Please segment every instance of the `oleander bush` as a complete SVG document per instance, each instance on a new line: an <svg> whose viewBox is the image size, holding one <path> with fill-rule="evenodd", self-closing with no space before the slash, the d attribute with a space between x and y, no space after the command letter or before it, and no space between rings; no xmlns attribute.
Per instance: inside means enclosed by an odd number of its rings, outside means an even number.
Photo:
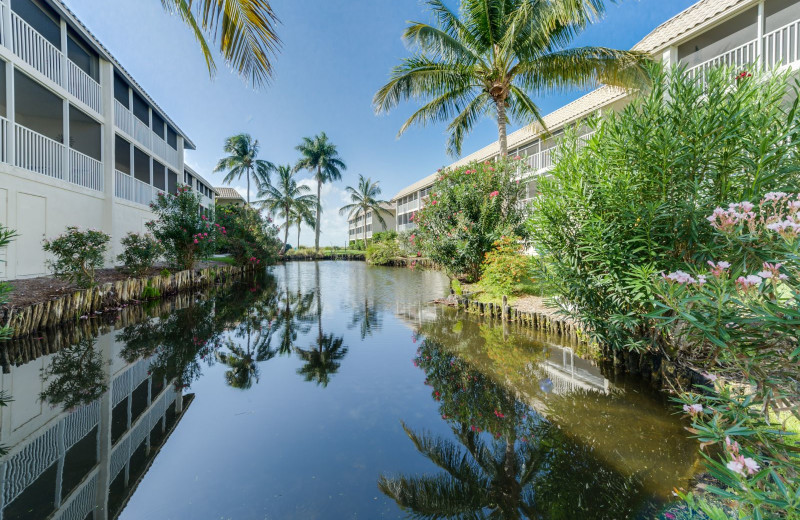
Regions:
<svg viewBox="0 0 800 520"><path fill-rule="evenodd" d="M222 207L217 212L217 222L213 225L219 228L220 232L224 231L217 243L233 258L235 265L242 267L248 265L270 265L276 262L283 244L278 237L278 229L269 217L265 218L257 211L249 207Z"/></svg>
<svg viewBox="0 0 800 520"><path fill-rule="evenodd" d="M164 249L164 256L171 266L180 269L192 269L197 260L211 256L215 250L217 237L226 234L226 229L219 225L212 225L212 220L201 212L200 195L193 192L186 186L180 186L175 193L160 193L156 199L150 206L152 211L157 215L157 219L146 223L148 229Z"/></svg>
<svg viewBox="0 0 800 520"><path fill-rule="evenodd" d="M601 120L590 123L596 132L583 147L575 135L568 135L558 151L552 173L538 182L539 196L533 199L530 223L532 244L542 260L539 277L545 281L548 292L555 293L562 312L578 320L591 339L614 348L642 350L667 348L664 335L656 332L650 313L654 310L655 273L684 270L688 262L704 263L719 257L713 229L707 225L706 215L731 200L754 200L771 191L794 191L800 181L797 149L800 144L796 92L787 75L754 74L734 80L740 72L722 68L707 75L705 84L684 75L682 69L653 70L653 87L619 113L609 113Z"/></svg>
<svg viewBox="0 0 800 520"><path fill-rule="evenodd" d="M716 257L707 262L691 261L681 270L661 275L656 283L657 309L652 315L667 338L687 352L693 362L706 370L710 384L681 393L679 401L692 421L691 432L706 446L716 446L717 451L703 451L708 471L720 483L706 489L728 503L730 511L717 510L702 497L687 497L691 505L714 519L729 518L800 518L800 440L778 417L800 419L800 348L798 341L800 318L800 195L772 191L756 202L744 201L717 208L701 226L709 227ZM737 380L736 385L722 383Z"/></svg>
<svg viewBox="0 0 800 520"><path fill-rule="evenodd" d="M43 244L43 250L53 256L46 262L56 276L82 288L90 288L95 286L95 271L104 266L104 256L110 240L110 236L102 231L91 229L82 230L75 226L68 226L65 232L52 239L44 239Z"/></svg>
<svg viewBox="0 0 800 520"><path fill-rule="evenodd" d="M159 242L150 234L129 232L121 241L123 248L123 252L117 257L127 271L134 276L142 276L148 273L163 254L163 248Z"/></svg>
<svg viewBox="0 0 800 520"><path fill-rule="evenodd" d="M366 249L365 258L368 263L372 265L388 265L394 260L402 256L402 252L399 245L395 232L394 235L385 235L378 237L377 234L373 236L373 240Z"/></svg>
<svg viewBox="0 0 800 520"><path fill-rule="evenodd" d="M451 170L442 170L431 189L426 202L420 211L413 215L418 230L409 236L409 243L446 270L450 276L462 276L468 281L478 281L485 255L501 237L515 235L525 239L527 235L525 224L528 214L528 206L522 203L525 195L525 185L520 183L518 174L522 163L516 158L505 158L500 160L475 163Z"/></svg>

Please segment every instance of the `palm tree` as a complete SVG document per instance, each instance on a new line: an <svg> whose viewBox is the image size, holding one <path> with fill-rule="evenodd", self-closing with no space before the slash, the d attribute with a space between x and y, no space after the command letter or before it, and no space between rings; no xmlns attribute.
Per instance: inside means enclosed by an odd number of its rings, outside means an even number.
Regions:
<svg viewBox="0 0 800 520"><path fill-rule="evenodd" d="M237 134L226 139L223 152L231 154L219 160L214 172L228 172L222 181L228 184L239 179L244 175L247 180L247 204L250 205L250 179L254 179L257 189L262 190L270 184L270 173L275 170L275 165L267 160L257 159L260 147L258 140L253 140L249 134Z"/></svg>
<svg viewBox="0 0 800 520"><path fill-rule="evenodd" d="M605 11L603 0L462 0L460 16L446 6L443 0L427 0L428 5L436 21L436 26L416 22L410 23L402 36L416 52L392 70L389 82L376 93L373 102L377 113L387 113L402 101L413 98L423 100L425 104L409 118L399 131L399 136L414 124L424 125L431 122L449 122L448 154L459 155L465 137L484 114L496 116L501 156L507 156L506 127L510 116L524 125L536 121L546 130L540 111L529 95L564 91L571 88L584 88L600 83L628 87L645 84L647 77L644 66L647 54L599 47L565 48L576 35Z"/></svg>
<svg viewBox="0 0 800 520"><path fill-rule="evenodd" d="M283 248L285 252L288 239L289 227L294 223L295 212L305 215L310 214L311 208L317 204L317 197L308 193L312 189L305 185L299 185L295 179L295 172L290 165L282 165L277 167L277 183L264 186L258 193L258 197L266 197L259 203L277 217L285 219L284 230L285 235Z"/></svg>
<svg viewBox="0 0 800 520"><path fill-rule="evenodd" d="M297 206L292 209L292 214L290 221L297 226L297 247L300 247L300 241L301 225L304 223L314 230L316 226L313 209L314 203L307 205L303 205Z"/></svg>
<svg viewBox="0 0 800 520"><path fill-rule="evenodd" d="M366 247L366 218L369 211L372 211L373 219L377 217L378 221L386 228L386 223L381 213L390 213L381 206L389 203L387 201L376 198L381 194L381 190L379 186L379 181L372 182L370 178L366 178L362 175L359 175L359 181L357 189L347 185L346 191L350 196L351 203L341 207L339 211L340 215L347 214L349 219L363 215L363 232L364 244Z"/></svg>
<svg viewBox="0 0 800 520"><path fill-rule="evenodd" d="M302 155L295 168L297 170L306 169L312 172L317 183L317 203L315 225L315 251L319 251L321 203L321 187L324 183L336 181L341 179L341 171L346 170L346 166L339 156L336 146L329 141L324 131L312 138L304 137L302 143L295 148Z"/></svg>
<svg viewBox="0 0 800 520"><path fill-rule="evenodd" d="M255 87L259 87L269 82L273 72L270 56L276 54L280 47L280 41L275 31L275 26L279 21L267 0L162 0L162 5L167 12L178 15L190 28L199 44L211 76L215 75L216 67L207 37L216 45L226 64L234 70L244 79Z"/></svg>

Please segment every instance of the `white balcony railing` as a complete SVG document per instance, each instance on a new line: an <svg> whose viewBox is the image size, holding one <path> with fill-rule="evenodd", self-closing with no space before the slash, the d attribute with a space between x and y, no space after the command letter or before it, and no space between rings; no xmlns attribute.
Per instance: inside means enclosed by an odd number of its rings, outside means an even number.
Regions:
<svg viewBox="0 0 800 520"><path fill-rule="evenodd" d="M763 36L762 53L764 65L767 69L780 64L787 65L800 60L800 41L798 41L800 26L800 21L795 21L786 25Z"/></svg>
<svg viewBox="0 0 800 520"><path fill-rule="evenodd" d="M76 150L70 149L70 168L68 172L68 181L75 184L99 191L103 191L103 163Z"/></svg>
<svg viewBox="0 0 800 520"><path fill-rule="evenodd" d="M52 81L60 85L62 81L62 71L63 55L61 51L15 13L12 11L11 15L13 42L13 51L24 61Z"/></svg>
<svg viewBox="0 0 800 520"><path fill-rule="evenodd" d="M82 69L70 60L67 60L67 90L73 95L96 112L100 113L102 110L102 98L100 85Z"/></svg>
<svg viewBox="0 0 800 520"><path fill-rule="evenodd" d="M691 78L700 78L701 83L705 84L707 76L711 70L720 67L726 67L741 68L756 62L757 50L757 38L742 45L688 69L686 73Z"/></svg>
<svg viewBox="0 0 800 520"><path fill-rule="evenodd" d="M152 142L152 133L148 125L140 120L139 120L135 115L133 121L134 127L134 131L133 136L135 140L141 144L151 150Z"/></svg>
<svg viewBox="0 0 800 520"><path fill-rule="evenodd" d="M152 135L152 150L155 154L164 159L167 159L167 150L169 147L165 141L159 136L154 133Z"/></svg>
<svg viewBox="0 0 800 520"><path fill-rule="evenodd" d="M149 205L152 201L154 196L154 188L149 184L136 179L132 176L115 169L115 187L114 191L117 198L123 199L145 205Z"/></svg>
<svg viewBox="0 0 800 520"><path fill-rule="evenodd" d="M63 144L40 134L18 124L15 124L15 165L22 168L51 177L63 180L65 171L64 166L65 148Z"/></svg>
<svg viewBox="0 0 800 520"><path fill-rule="evenodd" d="M115 106L114 117L115 125L127 134L133 137L134 131L134 114L118 101L115 99Z"/></svg>

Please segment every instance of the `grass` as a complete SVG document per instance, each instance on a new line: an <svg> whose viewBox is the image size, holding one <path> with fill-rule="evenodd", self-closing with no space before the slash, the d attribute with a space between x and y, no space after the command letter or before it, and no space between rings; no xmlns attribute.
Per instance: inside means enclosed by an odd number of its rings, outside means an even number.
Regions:
<svg viewBox="0 0 800 520"><path fill-rule="evenodd" d="M223 256L221 257L212 257L204 259L204 260L228 264L229 265L234 265L235 263L234 259L231 257L227 256Z"/></svg>

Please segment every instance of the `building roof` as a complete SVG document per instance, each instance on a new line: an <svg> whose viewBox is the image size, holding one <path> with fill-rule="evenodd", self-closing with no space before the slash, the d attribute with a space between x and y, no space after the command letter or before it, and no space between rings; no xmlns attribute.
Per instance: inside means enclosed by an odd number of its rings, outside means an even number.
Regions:
<svg viewBox="0 0 800 520"><path fill-rule="evenodd" d="M658 26L633 47L634 50L656 54L673 45L747 8L757 4L759 0L701 0ZM620 88L604 85L543 117L548 130L552 131L583 118L600 109L626 97L629 93ZM542 133L542 128L537 122L508 134L507 147L512 149L535 139ZM449 165L448 168L457 168L475 161L482 161L499 154L499 142L495 141L489 145L470 154ZM399 191L392 200L400 198L433 184L438 174L434 173Z"/></svg>
<svg viewBox="0 0 800 520"><path fill-rule="evenodd" d="M213 188L210 182L191 167L184 163L184 170L188 171L192 176L201 181L209 188L216 193L218 188Z"/></svg>
<svg viewBox="0 0 800 520"><path fill-rule="evenodd" d="M67 23L89 40L89 42L100 55L105 59L113 64L115 68L130 84L134 89L138 91L169 125L174 128L176 132L184 138L186 148L194 150L196 146L180 128L166 113L149 95L116 59L111 53L73 13L62 0L51 0L52 4L64 15Z"/></svg>
<svg viewBox="0 0 800 520"><path fill-rule="evenodd" d="M228 187L213 187L217 194L217 199L229 199L240 200L244 201L244 198L239 192L232 188Z"/></svg>

